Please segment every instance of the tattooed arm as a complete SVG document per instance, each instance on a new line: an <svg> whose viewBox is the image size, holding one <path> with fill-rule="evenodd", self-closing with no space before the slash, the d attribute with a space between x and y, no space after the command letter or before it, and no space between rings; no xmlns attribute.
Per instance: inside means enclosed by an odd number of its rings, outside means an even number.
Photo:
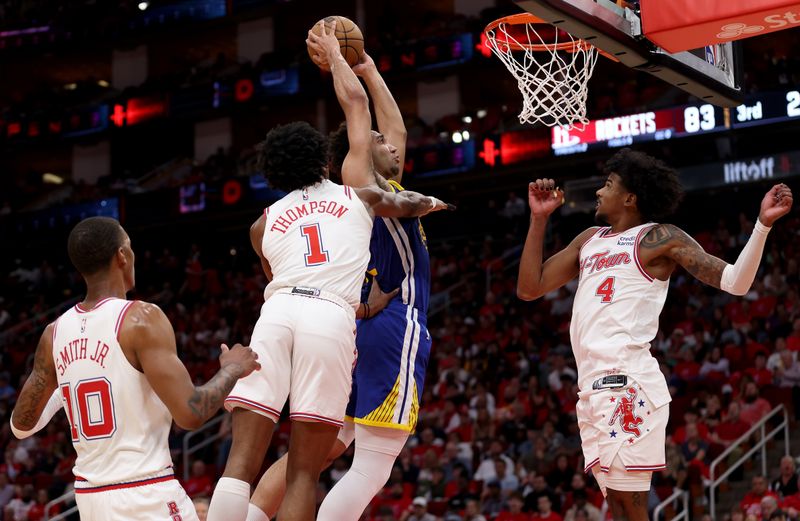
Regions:
<svg viewBox="0 0 800 521"><path fill-rule="evenodd" d="M793 201L792 191L784 184L777 184L767 192L762 200L759 216L751 236L733 265L705 252L700 245L680 229L672 225L659 225L650 230L642 242L640 252L646 268L655 276L663 280L667 278L675 263L680 264L696 278L701 281L735 295L743 295L747 293L756 275L770 227L780 218L790 211Z"/></svg>
<svg viewBox="0 0 800 521"><path fill-rule="evenodd" d="M40 339L36 350L33 369L23 387L13 411L11 423L12 429L17 437L22 437L35 428L44 409L57 387L57 381L52 353L52 346L53 324L49 324L45 329Z"/></svg>
<svg viewBox="0 0 800 521"><path fill-rule="evenodd" d="M153 304L137 302L131 307L120 334L120 343L126 353L133 356L156 393L167 407L178 425L186 429L196 429L217 412L237 380L260 368L255 355L250 348L237 344L230 350L223 344L220 359L221 369L204 385L195 387L186 368L178 357L173 328L163 311Z"/></svg>

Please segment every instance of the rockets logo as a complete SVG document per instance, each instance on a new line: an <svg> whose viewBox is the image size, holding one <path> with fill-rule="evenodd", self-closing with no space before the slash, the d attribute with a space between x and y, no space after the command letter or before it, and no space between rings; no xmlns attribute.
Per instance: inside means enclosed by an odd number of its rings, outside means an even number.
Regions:
<svg viewBox="0 0 800 521"><path fill-rule="evenodd" d="M627 396L620 397L608 425L614 425L618 418L622 431L640 437L642 431L637 427L645 421L642 418L634 414L634 405L636 401L637 391L634 387L626 390Z"/></svg>

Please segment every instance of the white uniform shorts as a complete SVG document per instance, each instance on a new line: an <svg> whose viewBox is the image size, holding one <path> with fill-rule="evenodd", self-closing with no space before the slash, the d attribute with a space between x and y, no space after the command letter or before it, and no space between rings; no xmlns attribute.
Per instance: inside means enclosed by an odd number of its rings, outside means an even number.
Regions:
<svg viewBox="0 0 800 521"><path fill-rule="evenodd" d="M342 427L351 388L353 367L356 359L355 330L355 313L352 307L339 297L315 290L316 295L308 294L310 290L303 288L304 293L292 293L292 288L279 289L265 301L252 335L250 346L258 355L261 369L238 381L224 403L227 410L242 406L277 422L288 396L290 404L290 419L297 421L315 421Z"/></svg>
<svg viewBox="0 0 800 521"><path fill-rule="evenodd" d="M192 500L172 474L168 476L144 478L134 481L110 485L94 486L76 481L75 490L75 497L81 521L199 521Z"/></svg>
<svg viewBox="0 0 800 521"><path fill-rule="evenodd" d="M605 495L606 488L621 491L649 491L652 472L665 469L665 450L666 428L669 416L669 404L655 408L637 382L628 377L628 385L621 388L592 390L580 392L576 409L587 473L592 470Z"/></svg>

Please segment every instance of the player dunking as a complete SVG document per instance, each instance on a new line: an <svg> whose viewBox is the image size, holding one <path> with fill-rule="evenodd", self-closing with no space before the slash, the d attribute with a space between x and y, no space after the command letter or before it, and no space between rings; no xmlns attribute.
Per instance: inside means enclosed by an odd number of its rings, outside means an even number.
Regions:
<svg viewBox="0 0 800 521"><path fill-rule="evenodd" d="M359 306L360 286L369 261L369 243L374 216L393 218L419 216L448 207L441 201L412 192L390 194L373 186L353 189L327 180L327 143L320 133L302 122L272 129L262 147L260 160L270 185L289 194L266 210L251 230L251 239L269 280L262 312L253 332L252 346L264 361L264 370L253 378L243 379L227 399L226 406L232 409L233 444L224 475L215 490L208 516L209 521L245 520L247 514L251 484L258 474L275 425L288 395L290 395L290 418L293 422L286 468L286 493L277 515L283 521L314 519L317 479L343 423L351 386L352 367L355 361L355 309ZM369 102L359 83L359 90L349 89L345 94L348 103L360 104L365 111L347 128L351 151L341 168L344 179L351 177L350 170L372 172ZM340 53L331 62L331 69L350 68Z"/></svg>
<svg viewBox="0 0 800 521"><path fill-rule="evenodd" d="M784 184L775 185L764 197L754 232L733 266L705 252L692 238L674 225L651 223L669 216L677 206L682 192L675 171L646 154L623 148L604 165L607 178L603 187L597 191L596 218L610 226L589 228L577 236L569 245L542 264L543 242L548 216L563 203L563 195L552 179L539 179L529 185L530 225L521 260L517 291L522 300L533 300L560 287L577 276L579 280L570 327L571 342L578 369L579 400L576 408L587 472L591 469L608 501L615 520L647 521L647 498L652 472L665 467L665 432L671 398L664 377L648 348L657 331L659 316L666 298L670 276L679 264L700 281L735 295L745 295L754 280L770 226L792 208L792 191Z"/></svg>
<svg viewBox="0 0 800 521"><path fill-rule="evenodd" d="M370 243L370 285L377 285L386 290L401 288L403 294L392 300L381 314L370 313L371 319L359 321L356 341L358 356L346 421L328 457L329 462L341 455L354 440L356 449L352 467L330 492L320 508L318 520L355 521L388 479L395 461L416 423L419 404L431 343L426 324L430 282L429 258L422 228L418 218L401 219L385 218L375 220ZM406 132L399 108L371 58L365 53L360 64L353 68L339 67L333 69L335 88L345 112L347 123L331 135L331 168L339 172L351 149L348 139L348 131L362 132L371 128L366 104L351 102L347 92L361 90L356 74L364 79L375 106L380 133L372 131L371 155L374 171L349 169L343 171L344 183L356 186L365 186L377 182L385 190L400 191ZM247 521L264 521L274 516L283 497L286 460L284 456L265 473L252 499ZM309 35L318 64L328 61L327 55L340 53L338 42L330 36L327 40Z"/></svg>
<svg viewBox="0 0 800 521"><path fill-rule="evenodd" d="M87 283L86 298L46 327L36 351L33 369L22 390L12 415L11 426L16 437L23 438L42 428L58 409L51 407L54 389L62 400L69 422L73 444L78 456L74 467L76 500L82 520L197 520L195 508L173 474L168 438L173 417L180 426L189 429L197 428L219 410L225 397L236 381L259 367L255 354L249 348L236 345L231 351L223 345L219 372L205 386L195 387L186 369L177 356L174 332L167 318L156 305L124 299L134 285L134 255L128 236L118 222L110 218L94 217L82 221L71 231L68 242L68 256Z"/></svg>

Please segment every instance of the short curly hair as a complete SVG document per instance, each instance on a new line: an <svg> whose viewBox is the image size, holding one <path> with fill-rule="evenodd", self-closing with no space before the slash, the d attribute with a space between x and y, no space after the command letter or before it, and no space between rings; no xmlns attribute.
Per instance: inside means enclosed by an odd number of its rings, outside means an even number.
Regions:
<svg viewBox="0 0 800 521"><path fill-rule="evenodd" d="M624 148L608 159L603 170L606 175L617 174L627 190L636 195L636 206L643 219L647 221L660 221L673 214L682 200L684 192L679 180L677 171L660 160L641 152Z"/></svg>
<svg viewBox="0 0 800 521"><path fill-rule="evenodd" d="M258 145L258 167L273 188L288 192L314 185L326 177L325 169L327 162L328 142L321 133L306 122L294 122L284 125L279 125L269 131L264 141Z"/></svg>
<svg viewBox="0 0 800 521"><path fill-rule="evenodd" d="M341 171L343 163L349 151L349 138L348 138L346 122L342 122L336 130L332 131L329 135L329 169L332 175L341 176Z"/></svg>

